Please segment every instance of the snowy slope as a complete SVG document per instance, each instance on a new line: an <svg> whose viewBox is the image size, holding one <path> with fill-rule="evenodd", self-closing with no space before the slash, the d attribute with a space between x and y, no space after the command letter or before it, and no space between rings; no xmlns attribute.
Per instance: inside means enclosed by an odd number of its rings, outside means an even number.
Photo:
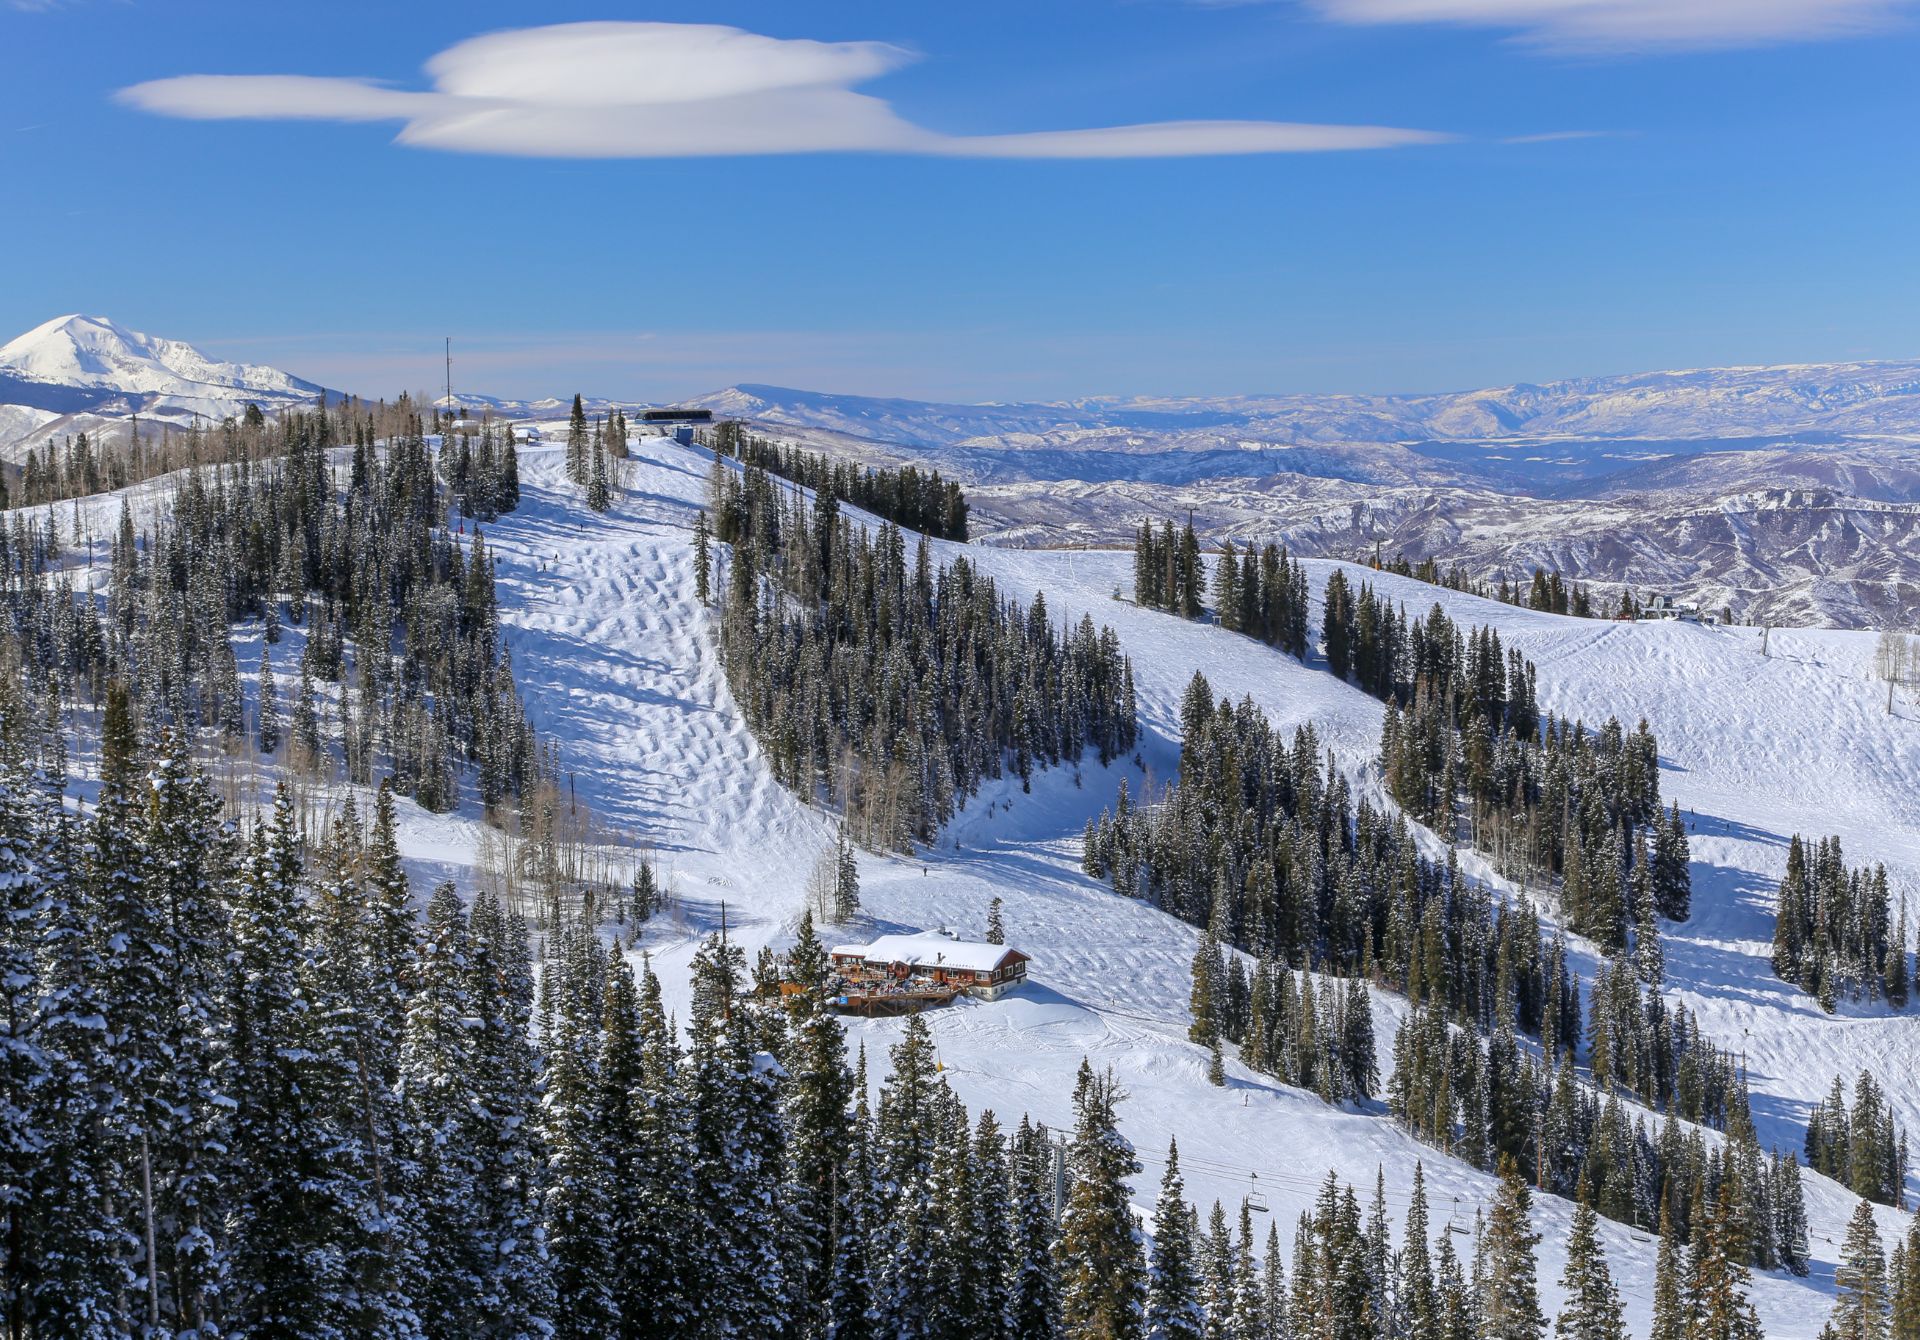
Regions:
<svg viewBox="0 0 1920 1340"><path fill-rule="evenodd" d="M1765 972L1766 906L1788 832L1841 832L1853 860L1887 859L1904 887L1920 872L1920 725L1911 706L1889 720L1864 672L1871 638L1851 633L1775 633L1769 659L1758 656L1756 631L1564 621L1377 576L1420 607L1438 598L1459 617L1495 623L1539 662L1546 703L1595 721L1609 712L1650 715L1667 757L1666 791L1695 813L1696 920L1672 937L1673 984L1720 1042L1748 1049L1763 1140L1798 1143L1797 1123L1836 1073L1876 1064L1910 1128L1920 1130L1920 1105L1899 1081L1920 1054L1913 1021L1867 1012L1829 1019ZM935 850L915 859L862 858L868 930L947 925L977 933L992 895L1005 897L1009 940L1035 955L1033 984L1003 1003L966 1005L930 1016L944 1061L967 1102L1061 1123L1081 1056L1112 1066L1131 1095L1122 1118L1145 1157L1178 1134L1194 1196L1237 1200L1256 1170L1286 1233L1328 1166L1365 1188L1384 1166L1394 1206L1416 1159L1427 1163L1440 1219L1485 1201L1490 1182L1404 1137L1381 1112L1343 1112L1239 1070L1224 1092L1204 1084L1205 1056L1183 1036L1192 930L1086 880L1077 869L1077 832L1132 768L1050 771L1027 797L1007 785L977 797ZM656 843L681 899L643 941L672 987L696 937L717 924L723 901L731 932L750 946L790 936L807 868L831 830L770 781L726 689L694 598L686 527L703 494L704 457L656 439L640 439L613 516L598 519L578 506L553 449L527 452L523 509L490 529L515 659L535 720L562 740L587 802ZM1135 661L1150 771L1171 767L1178 694L1199 667L1220 693L1252 695L1283 729L1310 720L1350 769L1361 770L1377 742L1379 704L1252 641L1113 601L1129 562L1124 555L973 550L1013 595L1044 589L1056 618L1087 611L1114 625ZM1808 1178L1817 1273L1810 1281L1765 1276L1755 1288L1771 1336L1814 1335L1825 1316L1834 1246L1852 1199L1837 1187ZM1638 1325L1645 1327L1652 1247L1616 1224L1604 1228ZM1557 1279L1569 1207L1542 1201L1543 1278ZM876 1020L852 1029L877 1060L900 1025ZM1148 1203L1158 1166L1149 1160L1135 1194ZM1387 1028L1399 1005L1383 995L1375 1014Z"/></svg>
<svg viewBox="0 0 1920 1340"><path fill-rule="evenodd" d="M1437 600L1466 622L1490 622L1538 663L1544 705L1589 720L1647 715L1663 745L1663 791L1692 813L1696 917L1668 938L1670 984L1719 1043L1747 1051L1762 1142L1797 1145L1806 1109L1838 1074L1875 1067L1908 1130L1920 1130L1920 1098L1904 1080L1920 1061L1920 1024L1873 1009L1830 1018L1766 971L1770 898L1790 832L1841 833L1851 861L1887 860L1898 887L1920 893L1920 709L1903 701L1891 718L1868 675L1870 634L1775 630L1763 659L1757 630L1556 619L1357 569L1417 610ZM944 1067L967 1104L1063 1125L1080 1058L1113 1068L1128 1094L1121 1121L1143 1157L1135 1202L1150 1205L1168 1137L1178 1136L1191 1196L1236 1205L1255 1173L1285 1237L1330 1167L1366 1192L1383 1168L1392 1210L1402 1212L1415 1161L1427 1167L1437 1230L1490 1200L1491 1180L1403 1136L1381 1109L1341 1111L1230 1064L1226 1090L1205 1083L1206 1055L1184 1037L1192 929L1086 879L1078 869L1078 832L1126 776L1136 793L1148 778L1127 763L1043 772L1028 796L1004 782L975 797L933 850L910 859L862 856L865 919L846 936L943 925L978 934L990 898L1002 896L1009 941L1035 956L1031 984L998 1003L967 1002L929 1016ZM704 496L705 453L641 437L610 516L593 515L565 479L558 447L522 452L523 505L487 529L516 676L536 726L559 742L583 804L653 847L678 900L646 927L638 951L651 955L684 1018L686 959L721 918L749 950L791 938L811 861L832 839L831 824L773 783L727 689L693 585L689 525ZM1362 784L1380 730L1380 704L1252 640L1115 601L1131 570L1127 554L974 548L968 553L1017 598L1044 590L1053 616L1112 623L1135 662L1147 773L1162 778L1175 763L1178 697L1196 668L1224 695L1250 694L1282 730L1309 721ZM1833 1260L1852 1197L1811 1175L1806 1179L1815 1263L1812 1279L1760 1276L1754 1292L1770 1337L1815 1336L1830 1305ZM402 840L418 878L477 882L478 815L432 816L403 804ZM1601 1227L1637 1332L1648 1324L1653 1245L1618 1224ZM1571 1207L1545 1197L1535 1206L1550 1313ZM881 1074L898 1021L854 1021L849 1032ZM1401 1002L1382 993L1374 999L1383 1060ZM96 534L107 531L121 503L108 494L81 509ZM155 482L134 490L136 514L166 487ZM1335 564L1308 564L1316 590ZM298 656L297 629L275 662Z"/></svg>

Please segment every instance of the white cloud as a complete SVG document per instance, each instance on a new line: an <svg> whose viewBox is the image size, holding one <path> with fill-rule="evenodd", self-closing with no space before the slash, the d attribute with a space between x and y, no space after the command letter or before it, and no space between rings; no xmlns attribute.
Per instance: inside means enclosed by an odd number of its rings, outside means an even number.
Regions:
<svg viewBox="0 0 1920 1340"><path fill-rule="evenodd" d="M1914 0L1305 0L1309 7L1334 21L1363 25L1438 23L1510 29L1532 44L1560 50L1612 52L1739 47L1852 36L1885 28L1912 6Z"/></svg>
<svg viewBox="0 0 1920 1340"><path fill-rule="evenodd" d="M120 101L156 114L195 119L305 119L402 122L398 143L442 150L538 157L636 158L863 151L997 158L1123 158L1371 149L1445 142L1448 134L1405 128L1253 121L1187 121L972 137L943 134L906 121L884 100L853 89L914 59L906 49L877 42L830 43L772 38L723 26L634 22L591 22L506 31L465 40L427 61L432 91L406 91L365 79L280 75L236 76L188 75L143 83L120 91Z"/></svg>

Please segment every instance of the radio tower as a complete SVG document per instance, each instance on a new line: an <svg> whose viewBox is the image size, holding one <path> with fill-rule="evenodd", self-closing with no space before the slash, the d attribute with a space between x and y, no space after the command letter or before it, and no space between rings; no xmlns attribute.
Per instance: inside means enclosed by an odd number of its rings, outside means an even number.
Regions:
<svg viewBox="0 0 1920 1340"><path fill-rule="evenodd" d="M450 336L445 338L446 362L446 402L447 414L451 415L453 404L451 396L451 341Z"/></svg>

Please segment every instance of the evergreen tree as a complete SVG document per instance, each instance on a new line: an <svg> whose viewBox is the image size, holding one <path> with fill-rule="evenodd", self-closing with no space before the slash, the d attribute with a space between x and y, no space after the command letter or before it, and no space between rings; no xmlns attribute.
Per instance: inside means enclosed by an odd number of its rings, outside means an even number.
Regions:
<svg viewBox="0 0 1920 1340"><path fill-rule="evenodd" d="M610 510L612 503L605 452L597 440L591 451L589 471L586 485L585 500L588 507L595 512L604 513Z"/></svg>
<svg viewBox="0 0 1920 1340"><path fill-rule="evenodd" d="M1490 1340L1540 1340L1546 1329L1537 1294L1535 1250L1539 1239L1530 1222L1530 1191L1517 1163L1510 1157L1503 1157L1499 1169L1500 1183L1477 1261L1487 1283L1482 1299L1483 1334Z"/></svg>
<svg viewBox="0 0 1920 1340"><path fill-rule="evenodd" d="M1704 1209L1704 1223L1696 1225L1688 1293L1687 1340L1759 1340L1761 1333L1757 1315L1747 1295L1750 1275L1744 1262L1728 1246L1735 1230L1731 1210L1724 1199Z"/></svg>
<svg viewBox="0 0 1920 1340"><path fill-rule="evenodd" d="M1686 1340L1689 1328L1688 1287L1683 1246L1676 1235L1669 1208L1662 1206L1653 1284L1651 1340Z"/></svg>
<svg viewBox="0 0 1920 1340"><path fill-rule="evenodd" d="M1836 1296L1828 1328L1841 1340L1887 1340L1889 1329L1889 1303L1886 1261L1870 1202L1863 1200L1856 1206L1841 1248L1841 1260L1835 1274Z"/></svg>
<svg viewBox="0 0 1920 1340"><path fill-rule="evenodd" d="M277 692L268 649L263 642L258 678L257 740L262 753L272 754L278 750L282 732L280 711Z"/></svg>
<svg viewBox="0 0 1920 1340"><path fill-rule="evenodd" d="M1567 1246L1567 1259L1561 1282L1564 1304L1556 1321L1555 1334L1558 1340L1626 1340L1621 1305L1597 1234L1597 1217L1591 1207L1583 1204L1575 1207L1572 1229Z"/></svg>
<svg viewBox="0 0 1920 1340"><path fill-rule="evenodd" d="M1052 1143L1045 1126L1034 1126L1024 1118L1012 1141L1012 1245L1009 1287L1012 1320L1008 1335L1037 1340L1052 1340L1059 1332L1059 1284L1053 1249L1056 1232L1053 1204L1054 1175Z"/></svg>
<svg viewBox="0 0 1920 1340"><path fill-rule="evenodd" d="M702 606L709 604L712 560L711 551L711 534L706 511L702 509L696 513L694 529L695 589L697 599Z"/></svg>
<svg viewBox="0 0 1920 1340"><path fill-rule="evenodd" d="M1149 1340L1200 1340L1206 1329L1206 1317L1199 1300L1199 1286L1190 1231L1190 1212L1184 1198L1184 1182L1179 1173L1177 1145L1170 1140L1167 1162L1156 1207L1146 1306L1146 1334Z"/></svg>
<svg viewBox="0 0 1920 1340"><path fill-rule="evenodd" d="M1131 1217L1127 1179L1139 1171L1131 1149L1117 1129L1116 1109L1123 1096L1110 1076L1100 1077L1083 1059L1075 1093L1076 1129L1068 1156L1070 1182L1056 1250L1060 1275L1060 1331L1067 1340L1133 1340L1141 1334L1145 1289L1145 1272L1140 1236Z"/></svg>

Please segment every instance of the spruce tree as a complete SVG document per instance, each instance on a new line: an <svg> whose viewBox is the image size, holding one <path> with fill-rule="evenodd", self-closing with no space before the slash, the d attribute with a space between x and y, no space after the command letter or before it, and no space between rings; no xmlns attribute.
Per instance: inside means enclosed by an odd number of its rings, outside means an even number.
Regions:
<svg viewBox="0 0 1920 1340"><path fill-rule="evenodd" d="M1676 1234L1669 1207L1662 1205L1653 1283L1651 1340L1687 1340L1689 1326L1688 1287L1684 1249Z"/></svg>
<svg viewBox="0 0 1920 1340"><path fill-rule="evenodd" d="M1862 1200L1856 1206L1841 1248L1841 1259L1835 1274L1836 1296L1828 1327L1841 1340L1887 1340L1889 1328L1889 1301L1885 1258L1870 1202Z"/></svg>
<svg viewBox="0 0 1920 1340"><path fill-rule="evenodd" d="M1134 1340L1140 1336L1145 1292L1145 1271L1140 1238L1130 1211L1127 1179L1140 1170L1131 1149L1117 1129L1116 1109L1123 1096L1111 1076L1098 1076L1084 1059L1075 1088L1076 1130L1068 1155L1070 1183L1056 1250L1060 1275L1060 1330L1066 1340Z"/></svg>
<svg viewBox="0 0 1920 1340"><path fill-rule="evenodd" d="M278 750L282 732L280 707L268 648L263 644L258 676L257 740L261 753L272 754Z"/></svg>
<svg viewBox="0 0 1920 1340"><path fill-rule="evenodd" d="M595 512L604 513L611 509L612 502L605 453L597 439L591 453L585 496L586 505Z"/></svg>
<svg viewBox="0 0 1920 1340"><path fill-rule="evenodd" d="M1748 1297L1749 1272L1744 1261L1728 1247L1734 1232L1731 1210L1723 1198L1701 1211L1702 1222L1696 1222L1688 1297L1687 1340L1761 1340L1759 1319Z"/></svg>
<svg viewBox="0 0 1920 1340"><path fill-rule="evenodd" d="M1597 1233L1597 1216L1589 1205L1581 1204L1575 1207L1572 1229L1567 1245L1567 1259L1561 1282L1564 1302L1555 1324L1556 1340L1625 1340L1621 1302L1610 1273Z"/></svg>
<svg viewBox="0 0 1920 1340"><path fill-rule="evenodd" d="M698 602L703 606L709 604L712 560L711 549L711 534L706 509L701 509L695 514L694 533L695 591Z"/></svg>
<svg viewBox="0 0 1920 1340"><path fill-rule="evenodd" d="M1499 1168L1500 1183L1480 1251L1479 1264L1487 1283L1482 1299L1483 1333L1487 1340L1540 1340L1546 1330L1538 1299L1535 1250L1539 1239L1530 1222L1530 1191L1515 1159L1502 1155Z"/></svg>
<svg viewBox="0 0 1920 1340"><path fill-rule="evenodd" d="M1058 1301L1059 1285L1053 1248L1057 1228L1053 1211L1054 1173L1054 1147L1045 1126L1034 1126L1024 1116L1012 1142L1012 1259L1009 1284L1012 1320L1009 1335L1049 1340L1058 1334L1059 1312Z"/></svg>

